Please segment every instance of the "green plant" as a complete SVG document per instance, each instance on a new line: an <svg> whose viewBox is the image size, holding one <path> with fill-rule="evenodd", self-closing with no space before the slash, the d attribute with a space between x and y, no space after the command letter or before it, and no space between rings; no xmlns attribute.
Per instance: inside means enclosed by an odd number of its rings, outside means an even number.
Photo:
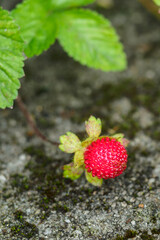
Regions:
<svg viewBox="0 0 160 240"><path fill-rule="evenodd" d="M43 51L48 49L55 41L57 39L67 53L76 60L85 65L107 71L116 71L125 69L126 65L126 58L122 46L114 29L111 25L109 21L97 13L88 9L81 8L86 5L94 2L94 0L33 0L25 0L10 12L3 10L0 6L0 108L13 107L13 100L17 98L18 93L17 92L20 86L19 78L23 76L23 63L25 59L41 54Z"/></svg>
<svg viewBox="0 0 160 240"><path fill-rule="evenodd" d="M56 145L59 144L49 140L38 130L20 97L17 98L20 85L19 79L24 75L23 68L25 60L34 56L39 55L50 47L57 39L67 53L82 64L91 67L105 71L118 71L126 69L126 57L121 44L115 30L111 25L109 21L99 14L91 10L81 7L94 3L95 0L25 0L19 4L10 12L0 7L0 108L13 107L13 100L17 99L20 108L39 137ZM114 172L109 171L99 175L96 168L96 175L91 168L92 161L88 166L89 172L85 169L86 163L84 155L87 147L94 142L99 147L99 139L104 140L107 136L99 137L101 130L101 121L91 116L89 120L86 124L86 130L88 134L88 138L82 142L72 133L68 133L60 138L60 150L70 153L75 153L73 162L64 166L64 176L73 180L79 178L85 170L86 179L95 186L100 186L102 183L102 178L108 178L110 173L115 177L122 173L126 167L127 153L125 156L125 162L121 169L115 168ZM123 134L115 134L117 135L107 137L111 140L114 139L122 145L127 145L127 140L123 139ZM160 0L146 1L140 0L146 8L150 8L150 3L155 6L153 3L157 4L156 12L160 4ZM117 149L111 153L117 154ZM98 170L101 171L100 167Z"/></svg>
<svg viewBox="0 0 160 240"><path fill-rule="evenodd" d="M152 0L159 6L160 6L160 0Z"/></svg>
<svg viewBox="0 0 160 240"><path fill-rule="evenodd" d="M79 178L85 170L85 174L87 181L96 186L102 186L102 179L114 178L122 173L126 169L127 159L128 156L125 148L128 144L128 140L124 138L124 134L116 134L112 136L99 136L101 132L102 125L101 124L101 120L94 117L90 116L89 120L85 122L86 131L88 135L87 139L81 142L77 136L71 132L67 132L67 134L60 137L60 143L59 148L63 151L69 153L74 153L73 162L64 166L64 172L63 176L70 179L74 180Z"/></svg>

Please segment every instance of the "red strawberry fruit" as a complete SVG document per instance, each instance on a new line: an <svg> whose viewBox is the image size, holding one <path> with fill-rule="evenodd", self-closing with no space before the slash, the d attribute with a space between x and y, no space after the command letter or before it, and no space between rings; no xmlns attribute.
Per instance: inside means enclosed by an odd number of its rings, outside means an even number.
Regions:
<svg viewBox="0 0 160 240"><path fill-rule="evenodd" d="M84 159L85 167L89 173L90 172L91 172L93 177L97 176L100 180L102 178L106 179L110 178L114 178L118 176L123 173L127 166L127 156L128 158L127 152L124 146L118 141L115 138L103 137L102 138L92 142L86 149L84 153Z"/></svg>

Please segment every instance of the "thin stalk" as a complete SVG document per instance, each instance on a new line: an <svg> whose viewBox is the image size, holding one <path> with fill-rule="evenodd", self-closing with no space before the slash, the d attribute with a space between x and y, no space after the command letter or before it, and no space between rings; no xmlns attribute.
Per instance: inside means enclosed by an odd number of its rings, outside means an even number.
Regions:
<svg viewBox="0 0 160 240"><path fill-rule="evenodd" d="M44 141L51 143L53 145L54 145L58 146L59 144L58 142L52 141L45 136L43 134L38 128L31 114L27 109L26 105L23 102L20 96L18 96L18 99L17 97L16 102L19 108L23 114L31 128L32 128L35 134Z"/></svg>
<svg viewBox="0 0 160 240"><path fill-rule="evenodd" d="M141 1L141 3L145 8L159 19L160 19L160 11L159 10L160 8L155 4L154 3L152 0L139 0L140 3Z"/></svg>

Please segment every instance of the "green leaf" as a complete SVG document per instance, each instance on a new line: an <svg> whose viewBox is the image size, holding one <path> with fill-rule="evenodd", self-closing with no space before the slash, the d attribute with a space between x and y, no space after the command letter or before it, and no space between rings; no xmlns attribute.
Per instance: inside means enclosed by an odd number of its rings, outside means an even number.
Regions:
<svg viewBox="0 0 160 240"><path fill-rule="evenodd" d="M99 136L101 132L102 126L101 121L98 117L97 120L94 116L90 116L89 120L85 122L86 130L87 134L88 132L89 137L99 137Z"/></svg>
<svg viewBox="0 0 160 240"><path fill-rule="evenodd" d="M160 6L160 0L153 0L155 3L156 4L159 6Z"/></svg>
<svg viewBox="0 0 160 240"><path fill-rule="evenodd" d="M53 6L56 11L58 10L62 10L70 8L74 8L87 5L91 3L95 2L95 0L52 0L52 2Z"/></svg>
<svg viewBox="0 0 160 240"><path fill-rule="evenodd" d="M20 83L18 79L23 76L23 61L24 59L22 55L23 49L23 44L22 40L19 35L19 30L13 19L10 17L8 12L0 7L0 107L4 109L4 108L13 106L13 101L17 96L17 91L20 87Z"/></svg>
<svg viewBox="0 0 160 240"><path fill-rule="evenodd" d="M98 187L102 187L101 186L103 182L103 179L99 179L98 177L93 177L92 174L87 172L87 170L85 170L85 173L87 181L93 185Z"/></svg>
<svg viewBox="0 0 160 240"><path fill-rule="evenodd" d="M68 8L76 7L85 5L93 2L95 0L38 0L26 0L17 6L17 8L12 11L12 15L16 20L20 27L21 34L26 44L25 50L25 54L30 57L41 54L45 50L46 50L55 42L57 31L56 20L59 21L59 17L58 12L64 10Z"/></svg>
<svg viewBox="0 0 160 240"><path fill-rule="evenodd" d="M63 177L68 178L72 179L70 180L75 180L79 178L83 172L84 171L83 168L74 168L74 164L73 163L69 163L71 164L64 165L63 170L64 168Z"/></svg>
<svg viewBox="0 0 160 240"><path fill-rule="evenodd" d="M60 150L61 150L68 153L73 153L81 148L81 142L77 136L74 133L68 132L67 131L66 135L61 136L60 138L60 142L61 144L59 146Z"/></svg>
<svg viewBox="0 0 160 240"><path fill-rule="evenodd" d="M17 6L17 8L12 11L12 15L16 20L20 27L21 35L24 40L26 45L25 48L25 53L28 57L32 57L32 56L41 54L43 51L48 49L50 45L54 43L56 36L56 25L54 19L54 15L52 11L53 9L53 5L51 0L27 0Z"/></svg>
<svg viewBox="0 0 160 240"><path fill-rule="evenodd" d="M62 15L59 18L59 25L58 38L61 44L65 50L71 56L82 64L86 65L90 67L97 68L105 71L109 71L122 70L126 68L126 58L122 48L122 46L114 29L111 25L109 21L104 18L100 15L94 12L89 10L77 9L73 9L60 14Z"/></svg>

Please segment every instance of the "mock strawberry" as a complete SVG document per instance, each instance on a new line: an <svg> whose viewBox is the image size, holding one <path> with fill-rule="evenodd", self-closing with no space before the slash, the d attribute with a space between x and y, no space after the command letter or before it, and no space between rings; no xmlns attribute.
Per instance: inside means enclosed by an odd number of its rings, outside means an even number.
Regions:
<svg viewBox="0 0 160 240"><path fill-rule="evenodd" d="M126 169L127 159L128 156L125 148L120 142L113 138L105 137L102 138L92 142L86 149L84 153L84 159L85 167L89 173L90 172L91 172L93 177L97 176L99 179L104 178L104 179L113 178L122 174L125 169Z"/></svg>
<svg viewBox="0 0 160 240"><path fill-rule="evenodd" d="M119 133L111 136L104 136L100 137L102 127L101 120L97 119L93 116L89 116L91 117L85 123L86 131L88 136L85 140L81 142L77 136L74 133L68 132L64 135L60 137L60 143L59 148L63 151L69 153L74 153L73 162L64 166L63 176L72 180L77 179L81 176L84 171L87 181L95 186L101 186L104 179L113 178L120 175L126 169L127 159L127 153L125 148L128 145L129 141L125 139L123 134Z"/></svg>

